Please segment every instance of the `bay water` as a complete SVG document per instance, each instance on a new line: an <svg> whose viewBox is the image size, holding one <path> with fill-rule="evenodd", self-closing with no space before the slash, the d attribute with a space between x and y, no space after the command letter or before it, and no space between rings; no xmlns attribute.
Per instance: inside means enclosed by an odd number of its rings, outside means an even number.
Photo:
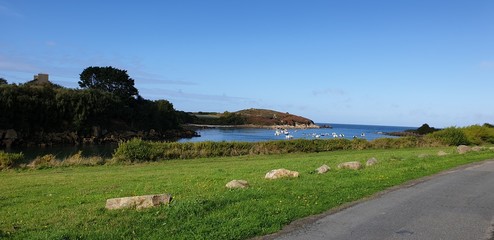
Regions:
<svg viewBox="0 0 494 240"><path fill-rule="evenodd" d="M223 141L237 141L252 142L278 140L283 141L290 139L324 139L343 138L347 139L360 138L370 140L387 137L392 139L393 136L386 135L386 133L395 132L402 132L409 129L417 129L413 127L389 126L363 125L345 124L317 123L321 126L330 126L333 128L303 129L286 129L285 133L282 128L278 130L278 135L274 129L254 128L209 128L197 130L201 136L188 139L181 139L177 142ZM87 157L96 156L100 156L106 158L110 158L114 151L118 146L118 144L106 144L103 145L56 146L38 147L27 147L7 149L0 149L9 152L22 152L27 160L48 154L52 154L61 159L68 157L81 151L83 156Z"/></svg>
<svg viewBox="0 0 494 240"><path fill-rule="evenodd" d="M227 127L223 128L209 128L197 130L201 136L189 139L182 139L178 142L222 141L239 141L252 142L278 140L295 139L322 139L345 138L347 139L360 138L371 140L384 137L393 138L393 136L386 135L386 133L397 132L402 132L411 129L417 129L413 127L391 126L363 125L347 124L316 123L320 126L330 126L333 128L303 129L286 129L286 132L282 131L285 129L280 129L279 134L276 134L276 130L272 129L254 128L231 128Z"/></svg>

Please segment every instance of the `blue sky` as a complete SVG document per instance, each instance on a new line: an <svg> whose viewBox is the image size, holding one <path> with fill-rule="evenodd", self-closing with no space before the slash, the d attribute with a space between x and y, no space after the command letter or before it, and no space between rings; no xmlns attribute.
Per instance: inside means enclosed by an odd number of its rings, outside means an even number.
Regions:
<svg viewBox="0 0 494 240"><path fill-rule="evenodd" d="M437 1L431 0L347 1L242 0L174 1L56 1L0 0L0 76L12 83L21 83L32 79L35 73L48 73L52 81L64 86L76 88L80 73L88 66L110 66L127 70L143 97L149 99L166 99L172 102L176 109L186 111L235 111L247 108L265 108L306 116L317 122L412 126L419 126L425 122L434 127L463 126L475 124L494 123L494 0Z"/></svg>

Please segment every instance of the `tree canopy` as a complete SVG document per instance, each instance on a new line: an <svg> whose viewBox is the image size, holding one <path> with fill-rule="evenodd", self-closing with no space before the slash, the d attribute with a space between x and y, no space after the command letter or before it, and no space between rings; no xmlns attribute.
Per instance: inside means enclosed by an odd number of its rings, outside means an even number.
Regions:
<svg viewBox="0 0 494 240"><path fill-rule="evenodd" d="M4 84L8 84L7 80L3 78L0 77L0 85Z"/></svg>
<svg viewBox="0 0 494 240"><path fill-rule="evenodd" d="M24 84L0 84L0 130L13 129L23 136L23 140L36 142L51 133L76 132L81 136L92 136L93 128L97 127L107 132L132 131L147 131L154 130L159 132L156 136L170 138L186 132L180 126L187 114L175 110L172 103L166 100L147 100L136 94L138 90L133 87L133 80L129 78L125 71L109 67L105 68L91 67L82 72L81 77L89 75L92 82L86 82L81 79L80 85L85 89L72 89L52 84L35 84L31 82ZM103 81L98 81L97 78L105 80L118 79L105 85ZM120 85L121 89L115 89ZM168 132L165 137L164 132Z"/></svg>
<svg viewBox="0 0 494 240"><path fill-rule="evenodd" d="M111 93L123 100L129 99L134 97L138 95L138 90L134 86L134 79L130 78L126 70L118 69L110 66L106 67L95 67L91 66L83 70L83 71L80 75L80 80L78 83L81 88L94 89L100 90Z"/></svg>

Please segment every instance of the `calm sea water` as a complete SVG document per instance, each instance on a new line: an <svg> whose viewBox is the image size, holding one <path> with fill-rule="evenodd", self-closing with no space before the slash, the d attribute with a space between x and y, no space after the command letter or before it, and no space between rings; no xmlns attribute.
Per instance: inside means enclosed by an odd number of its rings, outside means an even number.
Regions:
<svg viewBox="0 0 494 240"><path fill-rule="evenodd" d="M386 126L366 125L340 124L335 124L319 123L318 125L329 125L333 128L305 129L287 129L289 135L293 137L293 139L313 139L317 138L322 139L345 138L347 139L360 138L371 140L378 138L389 137L393 137L384 134L388 132L401 132L410 129L414 129L414 127ZM195 138L178 140L181 142L217 141L244 141L251 142L277 140L287 140L287 134L283 133L276 135L275 130L269 129L256 129L234 128L212 128L210 129L203 129L198 131L201 136Z"/></svg>
<svg viewBox="0 0 494 240"><path fill-rule="evenodd" d="M357 138L361 138L369 140L386 137L392 138L392 136L385 135L386 132L399 132L410 129L414 129L414 127L382 126L368 125L336 124L328 124L322 123L318 125L329 125L334 128L306 129L289 129L287 134L293 137L293 139L313 139L317 138L322 139L344 138L348 139ZM251 142L277 140L281 140L285 141L287 139L285 134L275 135L275 130L269 129L231 128L212 128L210 129L203 129L198 131L201 136L189 139L182 139L178 142L222 141L242 141ZM42 156L48 154L53 154L62 159L81 151L84 156L94 156L111 157L118 144L108 144L106 145L92 145L70 146L58 146L41 148L37 147L30 147L7 149L8 152L23 152L27 160L32 159L38 156Z"/></svg>

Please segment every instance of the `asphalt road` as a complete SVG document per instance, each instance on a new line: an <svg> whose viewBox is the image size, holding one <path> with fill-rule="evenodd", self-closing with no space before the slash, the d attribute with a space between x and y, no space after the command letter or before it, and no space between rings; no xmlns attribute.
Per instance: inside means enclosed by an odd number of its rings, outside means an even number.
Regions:
<svg viewBox="0 0 494 240"><path fill-rule="evenodd" d="M368 200L359 203L336 213L328 213L323 216L319 216L317 220L305 220L305 224L294 224L298 226L289 226L280 233L265 237L265 239L315 239L335 239L339 240L372 239L452 239L493 239L494 221L494 159L434 176L427 179L410 184Z"/></svg>

